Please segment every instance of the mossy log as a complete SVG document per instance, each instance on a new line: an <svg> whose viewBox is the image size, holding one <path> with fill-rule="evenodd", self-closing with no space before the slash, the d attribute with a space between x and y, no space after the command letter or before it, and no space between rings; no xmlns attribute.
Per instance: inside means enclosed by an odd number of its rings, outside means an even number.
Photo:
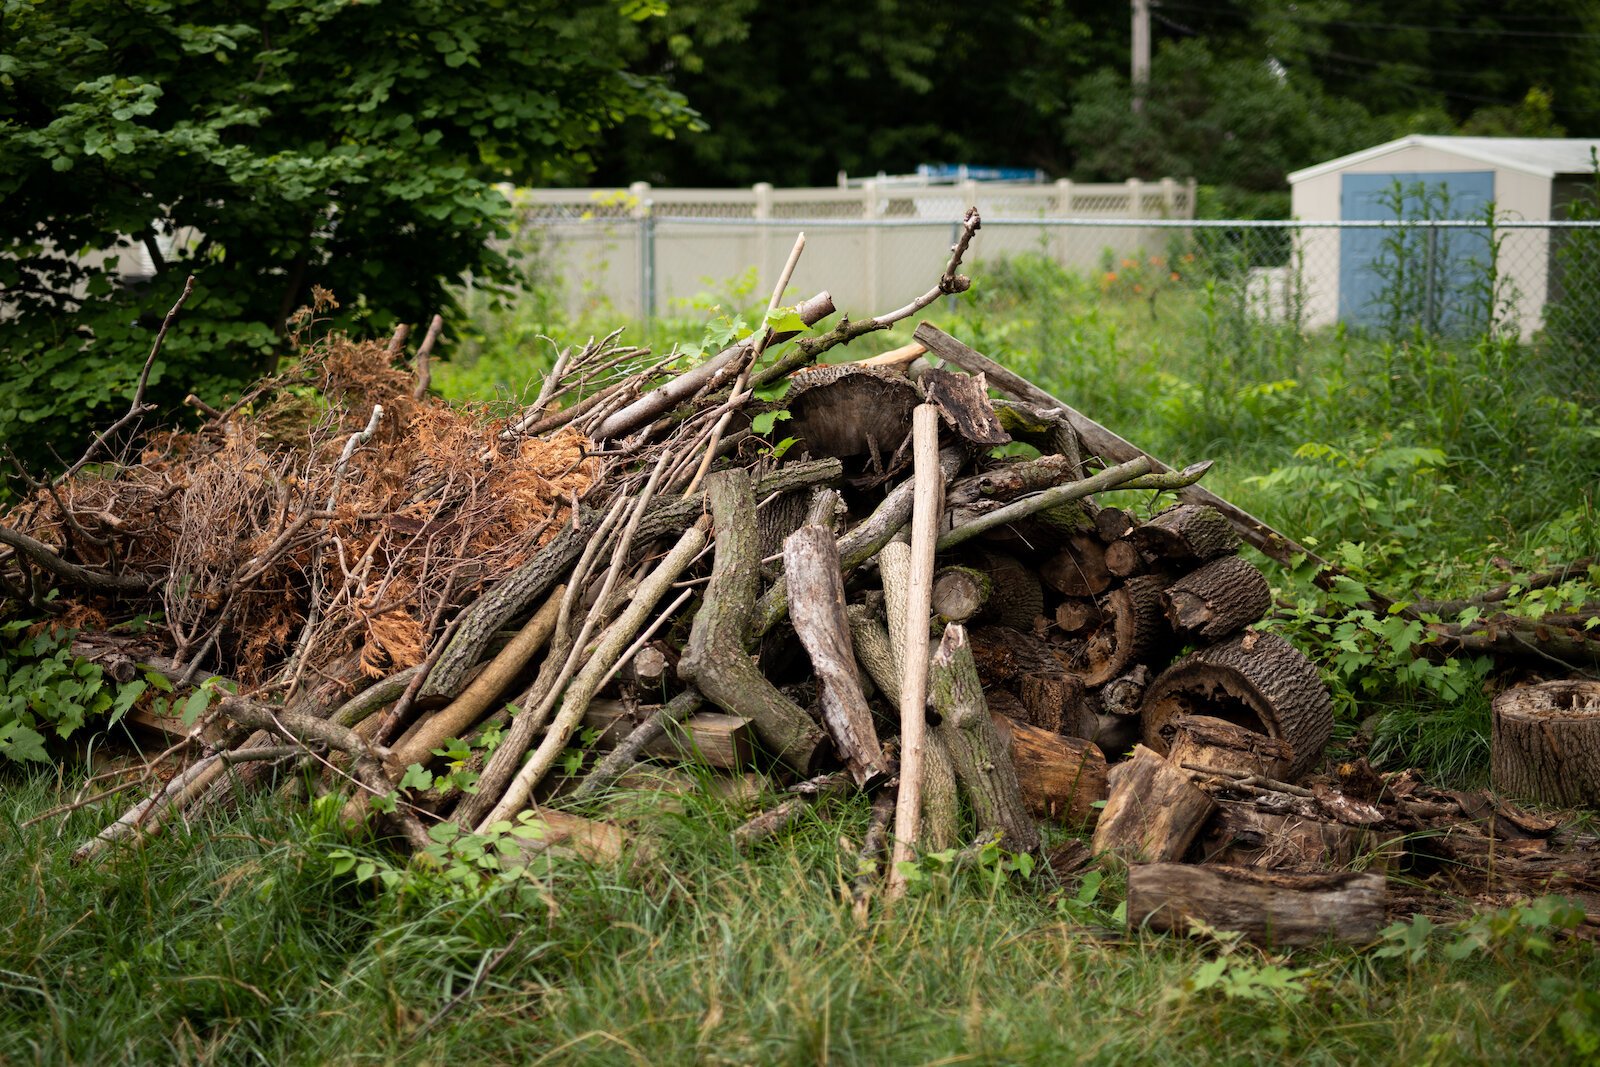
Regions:
<svg viewBox="0 0 1600 1067"><path fill-rule="evenodd" d="M1237 552L1242 543L1229 520L1215 508L1205 505L1179 504L1160 513L1147 522L1135 527L1130 536L1136 545L1146 556L1179 564L1198 564L1220 556Z"/></svg>

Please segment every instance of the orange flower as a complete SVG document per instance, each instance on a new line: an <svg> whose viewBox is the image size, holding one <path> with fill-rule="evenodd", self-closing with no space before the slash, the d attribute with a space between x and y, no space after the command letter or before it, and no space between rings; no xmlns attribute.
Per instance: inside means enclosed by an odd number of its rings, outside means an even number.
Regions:
<svg viewBox="0 0 1600 1067"><path fill-rule="evenodd" d="M1195 257L1193 253L1187 253L1182 258L1184 263L1190 263L1194 261Z"/></svg>
<svg viewBox="0 0 1600 1067"><path fill-rule="evenodd" d="M1121 261L1121 265L1125 268L1131 268L1136 266L1136 261L1130 258L1125 258Z"/></svg>
<svg viewBox="0 0 1600 1067"><path fill-rule="evenodd" d="M1135 284L1132 290L1136 293L1143 293L1143 288L1142 284Z"/></svg>
<svg viewBox="0 0 1600 1067"><path fill-rule="evenodd" d="M1180 275L1177 271L1170 272L1169 279L1175 282L1180 280Z"/></svg>
<svg viewBox="0 0 1600 1067"><path fill-rule="evenodd" d="M1103 283L1108 285L1116 282L1118 277L1117 272L1111 271L1113 272L1107 272L1102 279Z"/></svg>
<svg viewBox="0 0 1600 1067"><path fill-rule="evenodd" d="M1156 255L1152 255L1149 259L1150 264L1157 267L1165 265L1163 257Z"/></svg>

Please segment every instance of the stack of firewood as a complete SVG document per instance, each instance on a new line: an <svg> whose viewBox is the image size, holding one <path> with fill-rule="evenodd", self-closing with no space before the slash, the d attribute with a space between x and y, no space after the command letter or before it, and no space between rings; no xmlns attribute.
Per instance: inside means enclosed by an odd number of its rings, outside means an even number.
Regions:
<svg viewBox="0 0 1600 1067"><path fill-rule="evenodd" d="M882 872L892 899L918 853L978 845L1037 851L1046 822L1087 831L1105 862L1129 865L1139 916L1170 912L1137 895L1172 860L1336 867L1369 852L1367 839L1339 828L1382 823L1353 799L1313 832L1270 805L1322 796L1298 783L1317 766L1332 729L1331 703L1314 666L1278 635L1252 627L1272 606L1266 577L1238 553L1244 543L1281 562L1307 551L1196 484L1209 465L1173 471L1056 398L924 322L909 345L856 364L818 365L819 355L968 288L956 269L980 223L970 213L938 284L903 309L787 341L833 314L826 292L784 311L774 293L766 329L685 371L608 337L562 354L533 403L491 423L426 397L427 353L402 371L403 334L387 346L339 341L226 410L206 406L199 430L154 435L114 463L110 436L0 522L0 580L10 599L60 613L81 632L73 648L121 682L160 678L130 709L130 720L162 733L169 746L130 783L139 799L77 852L81 860L139 841L184 812L270 786L342 791L351 827L380 822L403 847L426 848L439 822L480 833L535 815L545 830L523 847L615 857L633 831L606 806L629 787L684 788L673 763L708 765L730 799L764 805L735 835L744 846L778 834L817 799L857 790L875 797L859 869ZM1268 902L1255 925L1283 927L1294 912ZM115 624L166 609L142 634L115 633ZM1306 929L1349 931L1314 908ZM1344 875L1296 892L1347 892ZM855 886L863 908L877 879L868 873Z"/></svg>

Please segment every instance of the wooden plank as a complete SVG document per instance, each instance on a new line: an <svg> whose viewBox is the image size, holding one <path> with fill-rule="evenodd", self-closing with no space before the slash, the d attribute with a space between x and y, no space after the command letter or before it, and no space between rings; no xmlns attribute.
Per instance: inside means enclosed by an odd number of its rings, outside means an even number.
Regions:
<svg viewBox="0 0 1600 1067"><path fill-rule="evenodd" d="M1097 422L998 363L927 322L921 322L912 336L932 353L974 375L983 373L990 385L1013 399L1042 407L1059 409L1077 432L1087 449L1109 462L1122 463L1142 456L1150 458L1156 471L1170 471L1170 467ZM1210 505L1226 517L1247 543L1287 567L1292 557L1300 555L1324 568L1329 562L1237 506L1197 484L1176 490L1176 495L1185 502Z"/></svg>

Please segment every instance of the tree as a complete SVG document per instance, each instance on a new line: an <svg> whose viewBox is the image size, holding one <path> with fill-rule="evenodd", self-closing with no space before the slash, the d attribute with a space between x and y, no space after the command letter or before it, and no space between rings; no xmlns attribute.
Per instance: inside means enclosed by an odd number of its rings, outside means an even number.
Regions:
<svg viewBox="0 0 1600 1067"><path fill-rule="evenodd" d="M655 135L670 135L694 119L680 95L627 69L621 48L638 23L664 13L659 0L415 0L389 4L341 0L0 0L0 317L0 437L34 462L81 439L84 424L121 408L160 318L192 272L196 289L154 372L152 398L170 401L191 389L213 398L275 359L286 319L317 284L338 295L341 321L382 331L398 320L418 321L447 304L446 284L467 271L491 283L509 278L510 266L489 241L504 232L509 210L493 182L582 181L605 129L634 117ZM141 285L122 284L120 275L142 250L155 276Z"/></svg>

